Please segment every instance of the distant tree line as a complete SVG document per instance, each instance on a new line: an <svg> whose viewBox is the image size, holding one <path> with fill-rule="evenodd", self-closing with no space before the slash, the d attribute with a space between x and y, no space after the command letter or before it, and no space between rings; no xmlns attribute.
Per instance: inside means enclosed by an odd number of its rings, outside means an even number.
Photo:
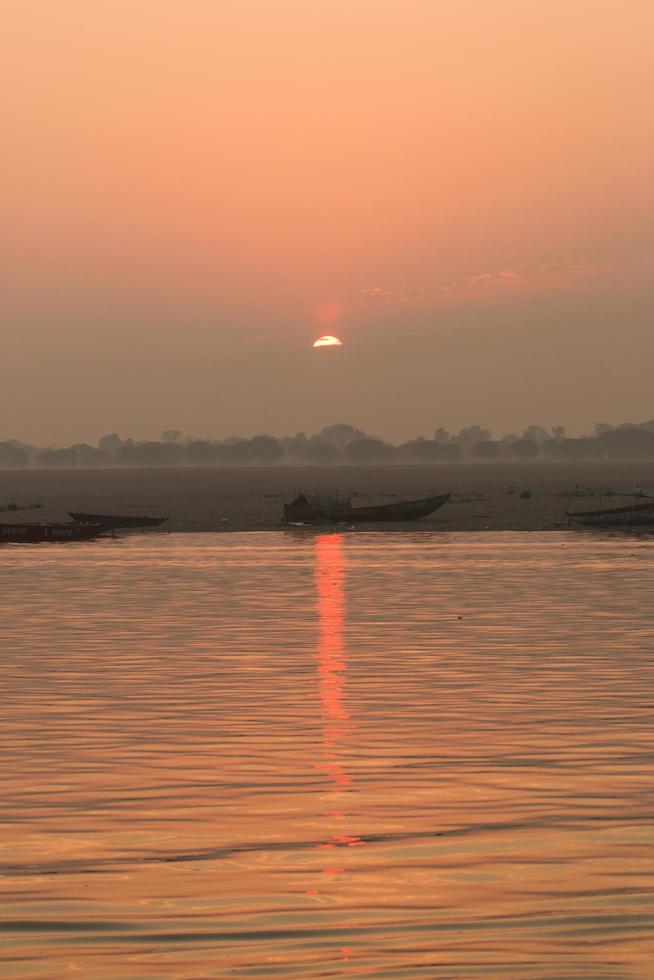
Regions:
<svg viewBox="0 0 654 980"><path fill-rule="evenodd" d="M567 437L564 426L556 426L549 431L537 425L530 426L520 434L509 434L494 440L490 431L477 425L466 427L455 435L439 427L431 438L419 436L397 446L344 423L327 426L311 437L302 432L281 438L265 435L248 438L231 437L223 440L196 439L175 430L164 431L159 441L138 441L120 438L115 432L100 439L97 446L81 443L62 448L38 448L13 440L0 441L0 469L40 469L276 465L280 464L311 465L412 463L448 463L464 461L549 461L654 460L654 419L640 424L626 423L615 427L599 422L592 436Z"/></svg>

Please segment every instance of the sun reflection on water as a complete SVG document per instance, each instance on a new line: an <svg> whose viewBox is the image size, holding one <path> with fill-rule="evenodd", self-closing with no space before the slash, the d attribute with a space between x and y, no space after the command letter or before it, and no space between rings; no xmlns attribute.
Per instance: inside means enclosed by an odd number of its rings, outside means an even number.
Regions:
<svg viewBox="0 0 654 980"><path fill-rule="evenodd" d="M344 634L345 599L344 594L344 569L343 534L329 534L316 536L316 554L315 575L319 621L319 638L317 650L319 689L323 722L323 760L317 767L325 772L339 788L347 787L352 781L342 762L341 742L351 726L349 713L345 705L346 657Z"/></svg>

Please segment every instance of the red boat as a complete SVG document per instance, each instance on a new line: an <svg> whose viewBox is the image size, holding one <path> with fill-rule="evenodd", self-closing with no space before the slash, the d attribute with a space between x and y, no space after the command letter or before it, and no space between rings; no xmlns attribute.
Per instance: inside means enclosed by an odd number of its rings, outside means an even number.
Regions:
<svg viewBox="0 0 654 980"><path fill-rule="evenodd" d="M12 542L33 543L63 541L75 541L88 540L96 537L103 531L103 526L98 523L77 524L67 523L43 523L39 524L0 524L0 542Z"/></svg>

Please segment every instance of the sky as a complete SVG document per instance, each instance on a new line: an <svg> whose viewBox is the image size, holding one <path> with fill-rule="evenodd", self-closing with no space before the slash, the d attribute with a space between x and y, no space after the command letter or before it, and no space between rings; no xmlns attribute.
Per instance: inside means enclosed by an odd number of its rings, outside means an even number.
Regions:
<svg viewBox="0 0 654 980"><path fill-rule="evenodd" d="M0 271L3 380L0 390L0 436L47 445L94 440L109 431L149 439L172 427L201 437L292 433L343 420L392 440L481 422L499 434L537 423L587 432L596 423L653 418L654 126L652 122L654 7L650 0L548 0L207 0L4 0L0 17L3 137L0 161ZM313 350L312 341L325 332L342 338L343 348Z"/></svg>

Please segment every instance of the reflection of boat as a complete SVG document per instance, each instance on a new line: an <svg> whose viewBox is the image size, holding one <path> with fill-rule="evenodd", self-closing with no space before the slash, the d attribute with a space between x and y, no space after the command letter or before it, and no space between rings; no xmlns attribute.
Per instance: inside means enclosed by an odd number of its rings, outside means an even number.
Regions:
<svg viewBox="0 0 654 980"><path fill-rule="evenodd" d="M384 504L353 507L350 496L340 500L338 496L322 497L300 492L290 504L284 504L284 523L368 523L409 521L425 517L441 507L449 498L449 494L434 496L411 501L400 501Z"/></svg>
<svg viewBox="0 0 654 980"><path fill-rule="evenodd" d="M584 526L607 527L654 527L654 499L644 503L637 503L635 501L654 497L654 492L636 488L632 490L617 491L613 495L633 497L633 504L626 506L599 509L594 511L578 512L565 511L570 521Z"/></svg>
<svg viewBox="0 0 654 980"><path fill-rule="evenodd" d="M60 541L79 541L94 538L101 534L104 528L100 523L75 524L71 523L43 523L41 524L0 524L0 541L13 542L34 543Z"/></svg>
<svg viewBox="0 0 654 980"><path fill-rule="evenodd" d="M94 514L76 513L70 512L70 517L77 523L96 523L101 525L105 529L157 527L164 523L168 519L165 517L151 517L143 516Z"/></svg>

